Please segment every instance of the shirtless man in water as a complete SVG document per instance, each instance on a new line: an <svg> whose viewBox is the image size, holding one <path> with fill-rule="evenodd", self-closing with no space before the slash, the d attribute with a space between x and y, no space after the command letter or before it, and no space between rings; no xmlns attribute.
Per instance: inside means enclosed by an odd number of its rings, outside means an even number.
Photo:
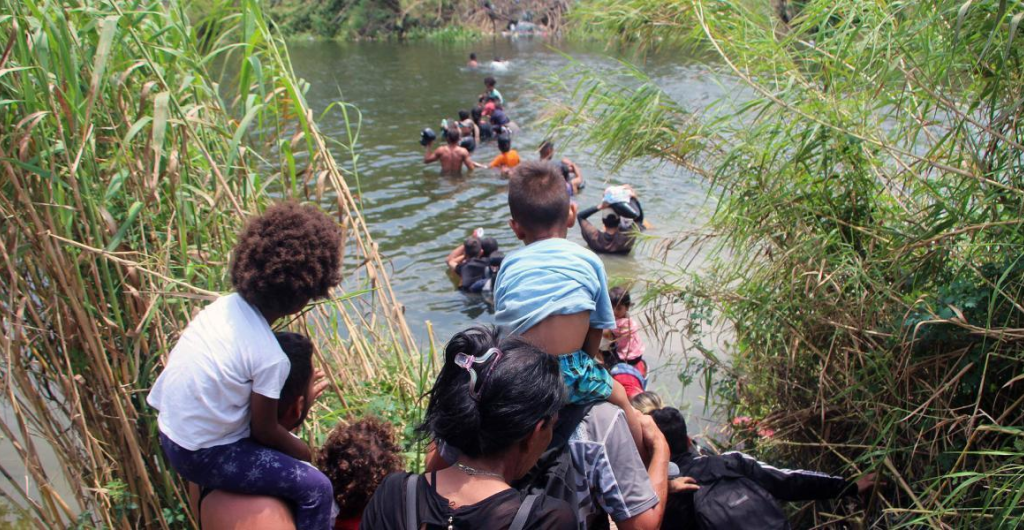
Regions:
<svg viewBox="0 0 1024 530"><path fill-rule="evenodd" d="M429 163L440 161L442 172L452 174L460 174L463 164L470 171L476 168L485 168L486 166L472 161L468 150L459 146L460 133L458 124L450 124L444 134L447 144L436 149L432 149L432 142L427 143L423 161Z"/></svg>

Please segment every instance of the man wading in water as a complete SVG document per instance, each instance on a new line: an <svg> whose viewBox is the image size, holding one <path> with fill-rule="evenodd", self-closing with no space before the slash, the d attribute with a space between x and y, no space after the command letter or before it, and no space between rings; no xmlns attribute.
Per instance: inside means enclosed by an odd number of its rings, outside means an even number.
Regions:
<svg viewBox="0 0 1024 530"><path fill-rule="evenodd" d="M447 144L432 151L432 141L427 143L423 161L428 164L439 160L443 173L454 174L461 174L463 164L470 171L476 168L483 168L487 166L472 161L468 150L458 145L460 138L459 125L451 124L443 131Z"/></svg>

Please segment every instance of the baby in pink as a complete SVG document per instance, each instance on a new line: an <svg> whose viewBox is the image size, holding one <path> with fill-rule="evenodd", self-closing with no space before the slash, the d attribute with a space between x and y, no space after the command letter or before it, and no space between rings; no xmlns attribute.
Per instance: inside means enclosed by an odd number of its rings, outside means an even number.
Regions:
<svg viewBox="0 0 1024 530"><path fill-rule="evenodd" d="M631 305L630 293L622 287L615 287L609 291L617 329L607 330L608 338L613 341L618 358L622 361L635 365L643 362L644 346L639 332L640 328L636 321L629 316L629 309Z"/></svg>

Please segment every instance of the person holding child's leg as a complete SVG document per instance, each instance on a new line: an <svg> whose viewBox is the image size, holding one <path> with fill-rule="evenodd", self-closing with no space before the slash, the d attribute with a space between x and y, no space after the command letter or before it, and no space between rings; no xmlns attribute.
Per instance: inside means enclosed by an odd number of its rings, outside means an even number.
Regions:
<svg viewBox="0 0 1024 530"><path fill-rule="evenodd" d="M607 279L603 263L593 252L565 239L575 220L576 206L571 203L560 168L548 162L533 161L520 164L513 173L509 185L510 227L526 246L507 255L502 262L494 287L496 321L558 359L569 391L569 403L583 405L607 400L623 410L638 450L643 451L642 431L638 415L629 404L625 389L596 363L603 329L615 329L615 320L607 288Z"/></svg>
<svg viewBox="0 0 1024 530"><path fill-rule="evenodd" d="M161 445L172 467L186 479L204 488L276 496L293 503L297 528L330 529L333 491L328 477L308 464L312 454L306 444L278 423L278 400L290 371L290 362L270 327L278 320L299 313L311 300L325 297L341 281L341 234L337 224L315 207L286 202L268 208L265 213L249 222L232 251L231 278L235 293L222 297L202 310L183 332L146 401L157 410Z"/></svg>

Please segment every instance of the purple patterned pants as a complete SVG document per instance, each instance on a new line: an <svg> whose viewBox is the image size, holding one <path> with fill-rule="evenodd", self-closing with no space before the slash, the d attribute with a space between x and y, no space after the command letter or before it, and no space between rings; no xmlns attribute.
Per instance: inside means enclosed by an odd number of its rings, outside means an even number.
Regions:
<svg viewBox="0 0 1024 530"><path fill-rule="evenodd" d="M234 443L192 451L182 448L160 432L160 443L172 467L186 479L208 489L216 489L245 494L274 496L290 502L294 509L296 528L303 530L328 530L332 528L333 489L329 480L322 472L304 462L263 446L249 439L244 439Z"/></svg>

